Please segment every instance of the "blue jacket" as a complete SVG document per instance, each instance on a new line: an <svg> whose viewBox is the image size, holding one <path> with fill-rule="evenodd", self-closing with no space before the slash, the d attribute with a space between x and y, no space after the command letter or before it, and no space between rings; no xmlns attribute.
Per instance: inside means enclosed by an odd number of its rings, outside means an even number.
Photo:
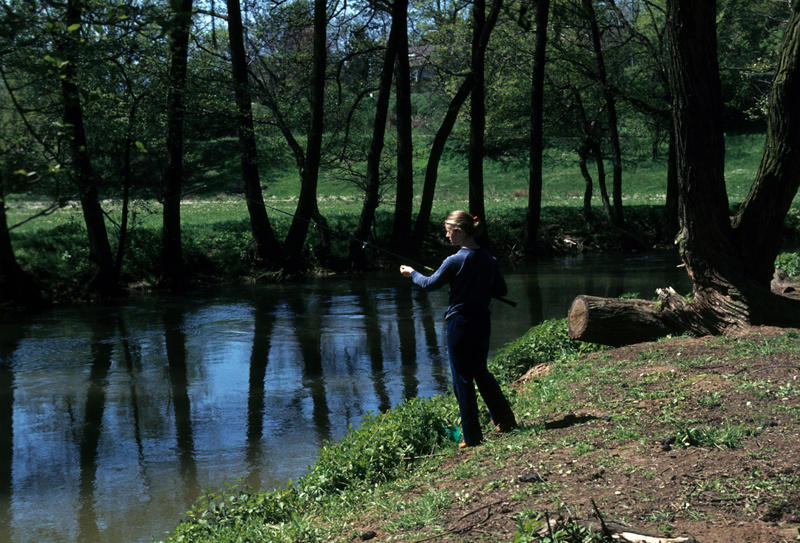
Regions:
<svg viewBox="0 0 800 543"><path fill-rule="evenodd" d="M475 250L462 247L458 252L445 259L440 267L430 276L426 276L416 271L413 272L411 277L414 283L426 290L436 290L446 285L450 284L449 303L444 319L449 320L457 315L471 315L489 312L489 303L494 296L505 296L509 290L496 260L487 250L480 248Z"/></svg>

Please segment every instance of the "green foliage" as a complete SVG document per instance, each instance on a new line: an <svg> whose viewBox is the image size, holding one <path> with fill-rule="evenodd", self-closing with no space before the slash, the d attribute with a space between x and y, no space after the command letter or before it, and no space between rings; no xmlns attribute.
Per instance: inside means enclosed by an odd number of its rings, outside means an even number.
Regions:
<svg viewBox="0 0 800 543"><path fill-rule="evenodd" d="M354 486L371 485L395 479L408 470L413 457L426 454L450 442L445 433L445 424L453 420L457 409L451 399L438 397L431 399L415 398L404 402L386 413L367 416L358 430L349 432L341 441L323 447L316 462L310 469L309 473L298 482L297 486L301 497L307 500L316 500L333 493L342 492Z"/></svg>
<svg viewBox="0 0 800 543"><path fill-rule="evenodd" d="M490 364L491 370L502 381L511 382L520 377L529 369L539 364L568 362L586 353L601 350L602 346L571 339L568 335L568 324L566 319L552 319L544 322L532 328L523 336L501 347Z"/></svg>
<svg viewBox="0 0 800 543"><path fill-rule="evenodd" d="M156 281L156 264L159 260L161 241L161 234L158 228L141 226L129 231L126 251L122 271L123 277L132 280L152 284Z"/></svg>
<svg viewBox="0 0 800 543"><path fill-rule="evenodd" d="M399 514L399 518L387 520L384 528L391 532L403 532L421 526L436 524L440 517L441 512L449 507L454 501L453 493L448 489L438 490L430 489L423 495L419 499L401 502L394 508Z"/></svg>
<svg viewBox="0 0 800 543"><path fill-rule="evenodd" d="M262 524L272 524L291 521L292 511L298 504L297 493L289 486L265 493L254 493L251 489L241 486L237 483L215 492L206 492L186 515L186 519L180 523L168 541L176 543L209 540L214 533L213 540L219 541L219 532L234 530L243 531L255 521Z"/></svg>
<svg viewBox="0 0 800 543"><path fill-rule="evenodd" d="M35 280L55 293L67 292L74 293L81 293L91 273L88 247L84 228L76 217L52 228L48 235L26 235L15 244L19 265L30 271Z"/></svg>
<svg viewBox="0 0 800 543"><path fill-rule="evenodd" d="M792 205L787 214L784 221L784 225L789 233L793 233L797 232L800 227L800 207L796 205Z"/></svg>
<svg viewBox="0 0 800 543"><path fill-rule="evenodd" d="M761 118L765 116L763 97L767 94L768 86L772 80L782 33L779 28L789 17L791 8L789 4L764 0L726 0L719 3L717 22L720 64L720 77L726 99L726 112L729 119L741 122L745 119Z"/></svg>
<svg viewBox="0 0 800 543"><path fill-rule="evenodd" d="M215 278L227 275L234 277L241 276L245 274L251 261L250 249L252 241L247 220L217 222L205 225L196 225L191 230L191 235L184 243L185 259L187 267L196 278L202 278L205 274Z"/></svg>
<svg viewBox="0 0 800 543"><path fill-rule="evenodd" d="M800 275L800 256L796 253L780 253L776 259L775 263L775 267L785 271L790 276L795 277Z"/></svg>

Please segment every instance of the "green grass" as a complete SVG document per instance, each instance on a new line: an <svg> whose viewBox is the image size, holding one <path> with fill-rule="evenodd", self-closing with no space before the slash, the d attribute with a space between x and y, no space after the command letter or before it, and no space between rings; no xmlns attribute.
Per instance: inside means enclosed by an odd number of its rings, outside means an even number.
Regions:
<svg viewBox="0 0 800 543"><path fill-rule="evenodd" d="M231 190L236 182L214 182L223 173L211 169L184 188L186 193L182 205L182 222L186 226L247 219L245 200ZM524 161L486 161L484 171L487 209L499 214L505 209L518 209L527 207L528 171ZM581 207L583 200L584 182L578 169L577 158L573 153L549 153L544 172L543 207ZM760 158L764 139L763 135L737 135L727 137L726 176L730 202L735 203L744 199L754 178ZM663 204L666 190L666 163L662 161L632 160L627 162L623 178L623 204L629 206ZM440 164L433 217L443 217L454 208L467 207L468 175L466 157L452 155ZM344 178L341 172L329 169L321 172L318 191L320 211L330 220L342 214L357 216L361 209L362 197L360 190ZM294 213L299 189L299 179L296 172L286 169L266 175L262 181L265 200L268 205L289 213ZM81 219L80 207L74 202L65 202L64 206L55 212L26 223L14 231L19 233L46 230ZM8 225L15 225L47 207L51 202L11 193L8 197ZM161 226L161 205L153 200L135 200L136 223L144 228ZM415 164L417 202L420 196L427 157L419 155ZM277 230L283 230L291 218L273 210L270 214ZM103 204L113 219L118 219L119 205L113 198ZM590 168L595 184L594 205L601 209L595 171ZM386 209L392 210L391 194L387 194ZM611 182L609 165L607 182L610 191Z"/></svg>

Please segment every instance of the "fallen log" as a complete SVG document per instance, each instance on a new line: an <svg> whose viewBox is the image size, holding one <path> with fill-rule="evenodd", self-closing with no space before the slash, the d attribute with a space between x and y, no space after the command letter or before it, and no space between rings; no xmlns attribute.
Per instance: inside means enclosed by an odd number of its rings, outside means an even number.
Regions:
<svg viewBox="0 0 800 543"><path fill-rule="evenodd" d="M711 303L690 303L671 288L657 289L658 301L651 301L640 299L608 298L580 295L573 300L568 316L569 337L582 341L618 347L631 344L657 340L668 335L680 335L686 332L699 336L717 333L748 324L744 319L749 317L746 310L743 318L727 320L720 318L720 307L728 307L730 311L739 307L739 302L721 305L719 300L711 298ZM795 304L800 298L800 284L781 270L776 269L770 287L771 292L786 301L793 300ZM778 315L784 320L788 318L788 310L785 304L772 311L762 308L757 324L782 325L764 317ZM794 321L786 320L786 324L795 326Z"/></svg>
<svg viewBox="0 0 800 543"><path fill-rule="evenodd" d="M618 346L655 340L673 333L673 329L665 321L656 302L638 299L605 298L585 295L580 295L572 302L568 316L568 325L569 337L583 341L613 346Z"/></svg>

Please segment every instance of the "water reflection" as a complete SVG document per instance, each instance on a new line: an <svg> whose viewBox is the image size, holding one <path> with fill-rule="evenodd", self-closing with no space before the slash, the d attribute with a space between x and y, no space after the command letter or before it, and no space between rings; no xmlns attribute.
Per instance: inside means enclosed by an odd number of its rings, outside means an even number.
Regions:
<svg viewBox="0 0 800 543"><path fill-rule="evenodd" d="M194 435L189 387L187 340L184 328L184 314L180 307L170 305L163 310L164 343L168 368L170 391L170 400L173 412L176 451L183 492L182 501L185 503L198 493L197 469L195 457Z"/></svg>
<svg viewBox="0 0 800 543"><path fill-rule="evenodd" d="M107 319L91 320L90 369L83 420L81 426L79 454L80 470L80 507L78 515L79 537L81 541L96 541L99 535L94 505L94 489L97 484L97 461L106 400L105 386L112 361L113 347L109 340L114 336L114 321Z"/></svg>
<svg viewBox="0 0 800 543"><path fill-rule="evenodd" d="M442 322L447 292L424 293L395 273L353 280L325 279L301 285L277 285L230 289L186 298L146 297L115 307L58 310L0 328L0 540L16 543L46 541L56 543L146 542L164 537L204 489L215 490L239 478L255 488L274 488L300 476L325 441L339 439L368 412L381 412L408 398L450 391ZM518 308L494 303L493 349L524 333L530 326L548 318L563 317L574 296L581 293L609 296L638 291L646 298L658 286L681 286L672 262L652 260L561 260L509 272L510 297L518 302Z"/></svg>
<svg viewBox="0 0 800 543"><path fill-rule="evenodd" d="M248 464L254 466L258 461L259 446L264 434L264 421L266 406L265 388L266 384L266 374L275 319L272 307L264 301L263 296L255 296L253 302L253 344L250 356L248 383L247 427L247 452Z"/></svg>
<svg viewBox="0 0 800 543"><path fill-rule="evenodd" d="M17 334L1 334L0 339L0 534L9 533L11 524L10 498L12 494L12 467L14 444L13 406L14 396L14 378L9 353L13 353L16 349L17 343Z"/></svg>

